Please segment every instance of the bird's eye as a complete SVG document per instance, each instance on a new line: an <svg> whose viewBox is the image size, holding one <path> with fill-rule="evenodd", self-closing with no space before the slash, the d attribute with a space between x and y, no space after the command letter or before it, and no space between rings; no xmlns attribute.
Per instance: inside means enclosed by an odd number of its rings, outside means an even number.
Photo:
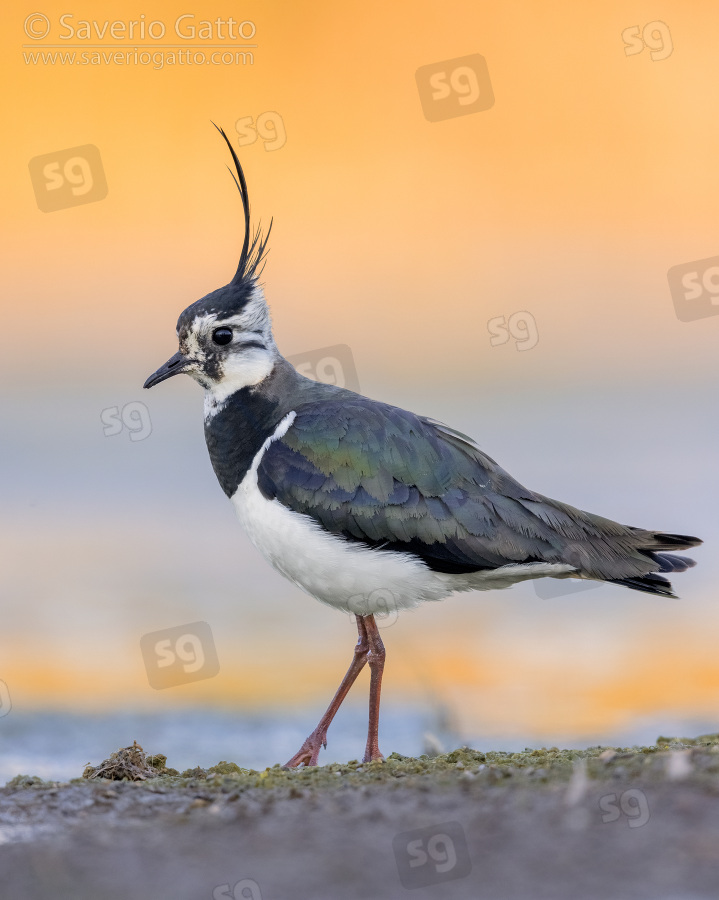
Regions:
<svg viewBox="0 0 719 900"><path fill-rule="evenodd" d="M226 345L230 343L234 334L231 329L226 327L221 327L214 330L212 334L212 338L213 342L219 345Z"/></svg>

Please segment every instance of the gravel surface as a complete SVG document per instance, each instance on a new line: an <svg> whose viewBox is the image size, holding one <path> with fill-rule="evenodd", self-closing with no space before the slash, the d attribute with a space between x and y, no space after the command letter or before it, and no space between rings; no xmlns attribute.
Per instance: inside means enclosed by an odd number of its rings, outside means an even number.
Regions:
<svg viewBox="0 0 719 900"><path fill-rule="evenodd" d="M716 898L719 894L719 734L690 740L660 738L651 748L529 749L521 753L485 753L465 748L438 757L403 758L393 754L385 763L332 765L293 772L274 767L258 773L229 763L175 774L162 755L148 756L136 745L85 771L85 777L61 784L20 775L0 791L0 896L20 900L128 900L185 900L235 900L432 898L592 900L596 898Z"/></svg>

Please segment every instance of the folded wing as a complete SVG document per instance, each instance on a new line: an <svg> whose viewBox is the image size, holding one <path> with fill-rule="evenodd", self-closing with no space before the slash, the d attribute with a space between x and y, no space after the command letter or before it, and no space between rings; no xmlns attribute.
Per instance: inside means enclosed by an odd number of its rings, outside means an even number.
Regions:
<svg viewBox="0 0 719 900"><path fill-rule="evenodd" d="M435 421L359 397L302 406L285 436L270 445L258 466L258 485L263 494L297 512L310 516L330 533L377 548L411 553L436 571L458 574L498 568L510 564L538 562L571 564L582 577L618 582L635 589L671 595L671 585L658 572L681 571L694 562L656 551L684 549L701 542L696 538L657 533L618 524L539 495L519 484L466 436Z"/></svg>

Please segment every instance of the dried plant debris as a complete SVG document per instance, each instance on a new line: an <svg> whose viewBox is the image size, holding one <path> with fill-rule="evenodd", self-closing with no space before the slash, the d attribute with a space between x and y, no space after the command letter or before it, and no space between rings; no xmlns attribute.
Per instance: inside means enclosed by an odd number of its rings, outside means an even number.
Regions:
<svg viewBox="0 0 719 900"><path fill-rule="evenodd" d="M165 775L178 775L177 771L166 767L166 757L160 754L147 756L140 745L135 740L132 746L119 749L97 766L87 765L83 773L83 778L90 780L97 779L120 781L143 781Z"/></svg>

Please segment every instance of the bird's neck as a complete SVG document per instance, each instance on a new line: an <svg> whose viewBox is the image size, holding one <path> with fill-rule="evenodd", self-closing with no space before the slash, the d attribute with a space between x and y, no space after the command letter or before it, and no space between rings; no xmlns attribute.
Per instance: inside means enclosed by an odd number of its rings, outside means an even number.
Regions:
<svg viewBox="0 0 719 900"><path fill-rule="evenodd" d="M270 374L259 384L241 388L228 396L207 416L208 398L206 394L205 438L213 468L224 492L231 497L249 470L255 457L265 440L273 434L282 418L304 400L301 390L302 383L306 381L280 356Z"/></svg>

